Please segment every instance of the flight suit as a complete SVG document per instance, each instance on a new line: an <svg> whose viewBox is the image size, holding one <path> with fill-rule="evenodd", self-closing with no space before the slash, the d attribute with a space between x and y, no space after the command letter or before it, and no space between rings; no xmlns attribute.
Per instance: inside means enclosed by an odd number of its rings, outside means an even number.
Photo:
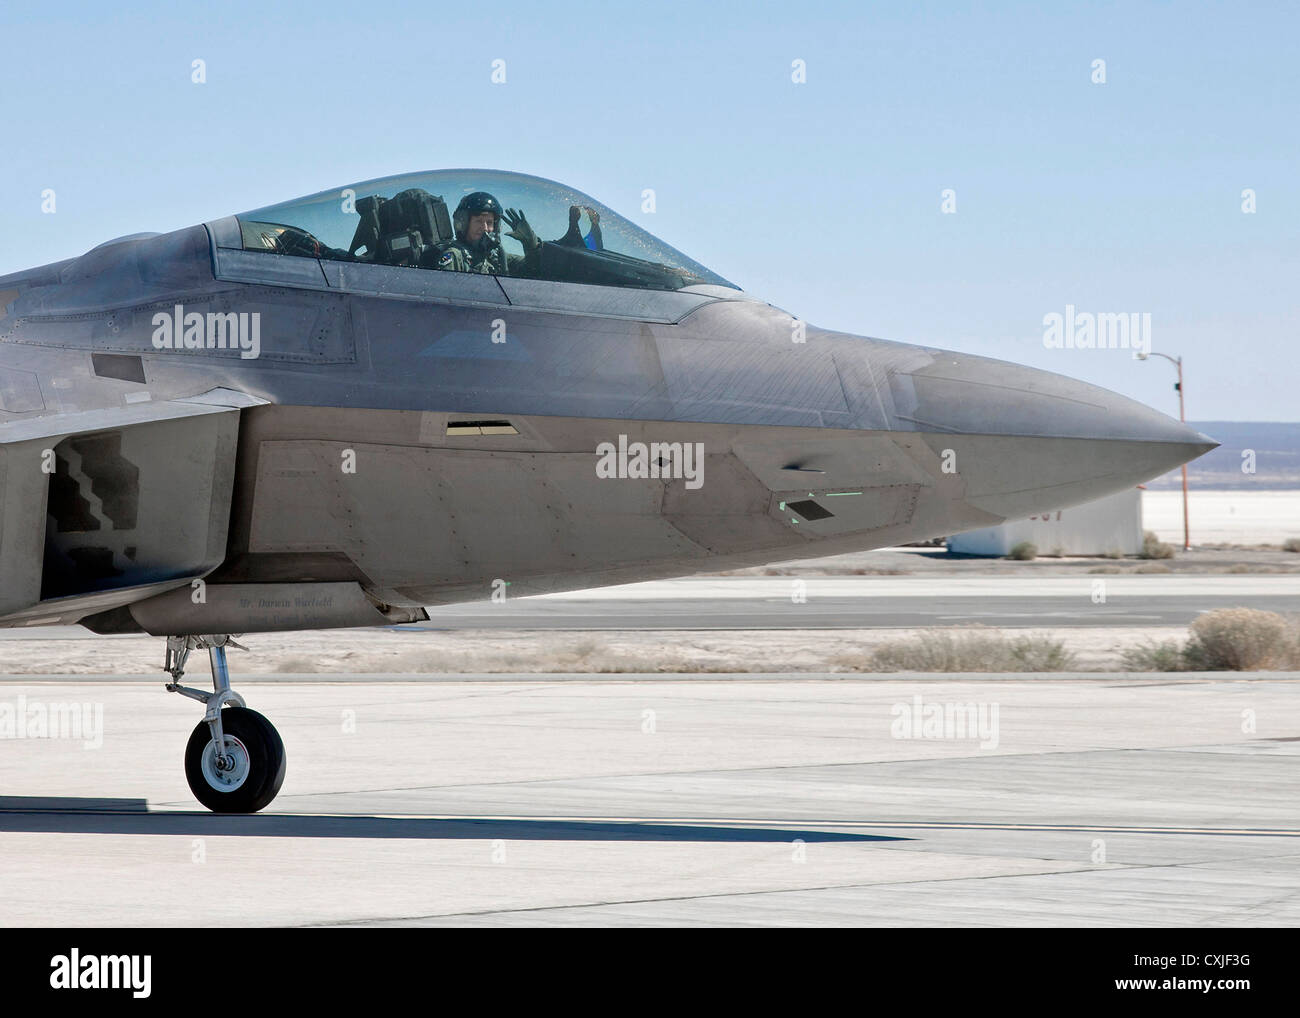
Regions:
<svg viewBox="0 0 1300 1018"><path fill-rule="evenodd" d="M454 240L441 247L435 258L434 267L447 271L466 272L500 275L510 275L513 266L524 260L518 256L511 256L507 259L500 246L492 246L486 253L475 250L460 240Z"/></svg>

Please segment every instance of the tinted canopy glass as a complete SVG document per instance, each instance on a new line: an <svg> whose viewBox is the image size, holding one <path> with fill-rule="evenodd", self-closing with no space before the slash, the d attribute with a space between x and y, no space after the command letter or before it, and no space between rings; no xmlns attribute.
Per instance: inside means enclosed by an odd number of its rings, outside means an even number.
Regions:
<svg viewBox="0 0 1300 1018"><path fill-rule="evenodd" d="M583 193L542 178L493 170L444 170L377 179L238 215L244 250L444 271L473 272L557 281L671 290L702 284L735 286Z"/></svg>

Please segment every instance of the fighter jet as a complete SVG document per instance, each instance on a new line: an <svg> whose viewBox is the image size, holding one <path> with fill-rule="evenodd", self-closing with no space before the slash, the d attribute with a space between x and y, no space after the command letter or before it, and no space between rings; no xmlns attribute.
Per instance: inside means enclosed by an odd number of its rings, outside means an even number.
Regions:
<svg viewBox="0 0 1300 1018"><path fill-rule="evenodd" d="M256 812L274 799L285 775L285 750L276 729L231 688L225 649L238 634L413 623L449 602L577 589L893 545L979 528L1092 500L1158 475L1215 447L1211 439L1145 406L1101 388L1006 362L820 329L744 291L583 193L531 175L467 168L376 179L168 233L123 236L68 260L0 277L0 627L79 624L98 634L146 633L165 638L166 688L205 705L183 757L193 795L214 812ZM181 685L188 654L208 650L214 691Z"/></svg>

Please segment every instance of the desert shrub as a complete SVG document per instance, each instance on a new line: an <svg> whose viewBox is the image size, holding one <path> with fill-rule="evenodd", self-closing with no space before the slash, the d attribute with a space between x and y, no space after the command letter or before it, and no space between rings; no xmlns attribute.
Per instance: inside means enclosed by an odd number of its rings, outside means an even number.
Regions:
<svg viewBox="0 0 1300 1018"><path fill-rule="evenodd" d="M1140 645L1124 649L1121 653L1121 659L1126 669L1132 671L1179 671L1186 668L1186 660L1183 646L1176 641L1165 641L1157 643L1151 639Z"/></svg>
<svg viewBox="0 0 1300 1018"><path fill-rule="evenodd" d="M1066 649L1063 642L1044 635L1017 638L1011 644L1011 656L1018 666L1017 670L1027 672L1044 672L1067 671L1074 669L1076 660L1075 655Z"/></svg>
<svg viewBox="0 0 1300 1018"><path fill-rule="evenodd" d="M1021 637L1011 641L999 633L974 630L932 630L919 633L907 639L891 641L875 648L871 657L872 671L969 672L1017 672L1070 670L1074 663L1074 656L1066 650L1063 643L1044 636Z"/></svg>
<svg viewBox="0 0 1300 1018"><path fill-rule="evenodd" d="M1191 625L1191 638L1184 646L1174 641L1157 642L1149 640L1141 645L1124 649L1121 658L1127 670L1140 671L1300 669L1300 619L1288 619L1271 612L1242 608L1208 611Z"/></svg>
<svg viewBox="0 0 1300 1018"><path fill-rule="evenodd" d="M1147 530L1144 534L1143 545L1139 557L1145 559L1168 559L1174 557L1174 549L1172 545L1161 542L1156 534Z"/></svg>
<svg viewBox="0 0 1300 1018"><path fill-rule="evenodd" d="M1124 558L1124 554L1123 551L1117 548L1112 548L1105 552L1102 557L1115 560Z"/></svg>
<svg viewBox="0 0 1300 1018"><path fill-rule="evenodd" d="M1004 641L999 634L974 631L933 630L919 633L907 639L888 642L876 648L872 655L873 670L940 672L965 671L998 671L1008 669L1011 660Z"/></svg>
<svg viewBox="0 0 1300 1018"><path fill-rule="evenodd" d="M1038 552L1036 545L1028 541L1021 541L1011 548L1007 558L1020 561L1036 559Z"/></svg>
<svg viewBox="0 0 1300 1018"><path fill-rule="evenodd" d="M1293 661L1296 641L1285 620L1275 613L1250 608L1232 608L1209 612L1197 618L1191 625L1191 637L1183 653L1189 667L1204 670L1255 670L1286 667Z"/></svg>
<svg viewBox="0 0 1300 1018"><path fill-rule="evenodd" d="M1300 537L1293 537L1287 539L1282 546L1282 550L1289 552L1300 552Z"/></svg>

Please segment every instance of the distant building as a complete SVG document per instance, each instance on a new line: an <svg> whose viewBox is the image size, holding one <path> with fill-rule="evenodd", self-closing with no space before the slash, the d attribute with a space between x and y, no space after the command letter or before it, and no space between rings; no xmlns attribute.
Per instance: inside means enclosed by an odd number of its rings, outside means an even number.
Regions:
<svg viewBox="0 0 1300 1018"><path fill-rule="evenodd" d="M1127 556L1141 552L1143 535L1141 489L1133 488L1095 501L1070 508L953 536L948 539L948 548L952 553L1003 557L1017 544L1024 541L1033 542L1040 555L1101 555L1118 550Z"/></svg>

